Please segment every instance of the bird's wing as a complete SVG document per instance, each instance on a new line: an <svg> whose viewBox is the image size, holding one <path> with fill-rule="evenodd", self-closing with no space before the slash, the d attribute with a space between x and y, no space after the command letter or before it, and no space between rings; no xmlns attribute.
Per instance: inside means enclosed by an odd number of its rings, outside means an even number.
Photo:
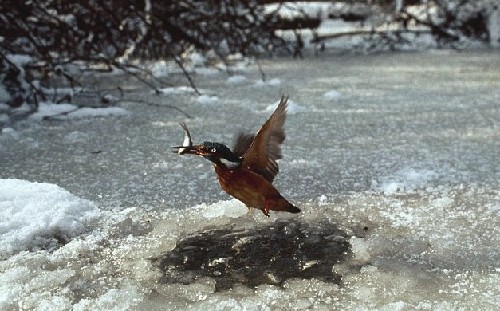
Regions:
<svg viewBox="0 0 500 311"><path fill-rule="evenodd" d="M249 148L253 141L255 137L255 134L251 133L249 133L239 132L235 138L235 139L233 147L233 153L238 157L242 157Z"/></svg>
<svg viewBox="0 0 500 311"><path fill-rule="evenodd" d="M284 128L284 124L286 116L286 109L288 97L284 96L283 95L278 106L274 112L258 132L250 146L243 156L243 167L252 171L262 176L272 183L279 170L277 160L282 158L281 149L281 145L285 138Z"/></svg>

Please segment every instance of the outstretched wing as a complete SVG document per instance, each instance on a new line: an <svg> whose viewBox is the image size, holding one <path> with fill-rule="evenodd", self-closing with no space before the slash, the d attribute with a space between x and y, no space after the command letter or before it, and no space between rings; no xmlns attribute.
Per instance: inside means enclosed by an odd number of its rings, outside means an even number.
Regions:
<svg viewBox="0 0 500 311"><path fill-rule="evenodd" d="M235 138L234 144L232 149L234 154L239 157L242 157L249 148L251 145L255 137L255 134L249 133L239 132Z"/></svg>
<svg viewBox="0 0 500 311"><path fill-rule="evenodd" d="M282 158L281 149L281 145L285 138L284 128L284 124L286 116L286 109L288 97L282 96L277 108L267 121L266 121L253 140L250 146L244 154L242 163L243 167L256 173L262 176L272 183L279 170L277 160Z"/></svg>

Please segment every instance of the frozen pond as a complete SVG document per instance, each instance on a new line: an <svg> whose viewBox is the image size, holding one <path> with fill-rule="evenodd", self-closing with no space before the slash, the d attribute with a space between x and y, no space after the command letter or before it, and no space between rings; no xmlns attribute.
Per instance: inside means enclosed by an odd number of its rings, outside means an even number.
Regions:
<svg viewBox="0 0 500 311"><path fill-rule="evenodd" d="M155 309L286 310L295 309L398 310L409 309L432 310L469 309L496 310L500 304L500 160L500 53L493 51L472 52L440 51L371 55L323 55L302 60L278 59L261 61L269 81L262 84L257 67L252 65L228 79L227 74L204 70L193 77L205 94L201 98L180 88L166 90L160 97L131 80L122 84L127 90L125 100L119 105L130 113L122 116L23 122L0 135L0 212L4 220L0 220L0 309ZM249 214L244 206L221 191L209 160L171 153L168 147L182 143L181 121L188 123L195 143L207 140L232 144L233 135L240 130L256 131L271 113L281 94L289 94L291 102L285 126L287 136L275 184L284 196L304 211L298 215L272 213L268 219L258 211ZM14 217L4 211L13 207L24 209ZM5 179L18 179L59 185L38 184ZM188 117L167 105L175 106L193 117ZM50 212L56 205L66 214ZM176 87L188 84L179 76ZM32 223L43 222L38 229L32 229ZM145 106L146 101L160 106Z"/></svg>

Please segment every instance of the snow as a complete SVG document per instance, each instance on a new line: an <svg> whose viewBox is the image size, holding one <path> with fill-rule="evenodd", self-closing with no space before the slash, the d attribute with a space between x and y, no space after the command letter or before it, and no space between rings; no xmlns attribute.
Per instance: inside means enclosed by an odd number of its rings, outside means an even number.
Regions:
<svg viewBox="0 0 500 311"><path fill-rule="evenodd" d="M68 118L79 118L102 117L108 117L115 116L120 117L129 115L129 113L126 109L119 107L112 107L96 108L84 107L79 109L68 114Z"/></svg>
<svg viewBox="0 0 500 311"><path fill-rule="evenodd" d="M170 70L170 66L164 61L159 61L152 64L151 64L149 69L154 77L160 78L163 77L168 77L171 72Z"/></svg>
<svg viewBox="0 0 500 311"><path fill-rule="evenodd" d="M28 117L33 120L41 120L48 117L59 119L71 119L84 118L97 117L120 116L125 116L129 114L129 112L123 108L119 107L111 107L95 108L85 107L79 108L77 105L61 103L63 104L57 104L50 102L41 102L38 107L37 111Z"/></svg>
<svg viewBox="0 0 500 311"><path fill-rule="evenodd" d="M331 90L329 91L328 91L323 95L325 99L330 100L337 100L341 98L343 94L336 90Z"/></svg>
<svg viewBox="0 0 500 311"><path fill-rule="evenodd" d="M0 309L101 310L209 310L216 309L239 310L497 310L500 303L500 224L499 150L498 129L500 91L494 86L499 77L499 54L493 51L463 51L447 53L402 53L354 56L350 55L322 55L317 58L298 61L276 58L264 65L270 76L280 76L280 88L230 87L224 74L198 78L197 83L213 95L196 97L189 90L161 98L170 104L186 110L193 118L186 120L184 115L132 104L126 106L130 118L115 118L107 122L93 118L76 118L69 122L26 122L9 124L0 137ZM187 122L195 143L205 140L228 143L239 129L249 128L257 131L276 106L281 94L290 95L289 111L285 125L286 135L279 173L274 183L284 196L302 209L302 214L271 213L269 218L221 192L211 165L205 158L170 153L168 146L179 145L183 137L179 122ZM209 271L235 261L246 246L257 256L275 250L275 260L282 259L283 246L266 241L267 233L285 228L281 238L304 239L295 250L306 249L312 253L327 250L329 241L345 241L349 245L344 258L326 268L342 277L339 283L312 274L323 262L305 259L298 267L301 274L282 279L270 270L262 283L247 288L245 271L253 267L252 257L238 272L230 275L236 282L230 290L215 290L225 270ZM211 234L236 238L232 244L213 244L215 255L191 280L192 269L179 272L186 282L167 282L164 272L178 269L175 265L162 265L162 261L190 239ZM245 71L245 85L254 85L259 73L256 65ZM200 238L185 248L196 255L208 245ZM342 89L341 106L324 94ZM136 91L136 97L151 97L150 90ZM74 109L70 106L53 107L44 107L47 114L53 109ZM346 236L327 233L333 226ZM217 96L217 104L209 104L211 96ZM292 270L292 264L281 270Z"/></svg>
<svg viewBox="0 0 500 311"><path fill-rule="evenodd" d="M281 85L282 81L281 80L277 78L273 78L265 81L259 80L257 80L256 85L259 86L277 86Z"/></svg>
<svg viewBox="0 0 500 311"><path fill-rule="evenodd" d="M180 86L176 87L171 87L159 89L160 92L164 94L194 94L195 92L195 91L192 87L186 86Z"/></svg>
<svg viewBox="0 0 500 311"><path fill-rule="evenodd" d="M36 249L53 249L62 240L66 242L86 231L93 220L100 217L99 211L93 203L76 197L63 189L52 184L42 183L32 183L22 180L8 180L2 179L0 183L0 258L5 258L9 255L22 251Z"/></svg>
<svg viewBox="0 0 500 311"><path fill-rule="evenodd" d="M212 95L200 95L196 100L199 104L206 105L210 105L218 103L220 100L218 96Z"/></svg>
<svg viewBox="0 0 500 311"><path fill-rule="evenodd" d="M248 78L242 75L236 75L229 77L227 80L227 84L234 85L239 85L246 84L248 79Z"/></svg>

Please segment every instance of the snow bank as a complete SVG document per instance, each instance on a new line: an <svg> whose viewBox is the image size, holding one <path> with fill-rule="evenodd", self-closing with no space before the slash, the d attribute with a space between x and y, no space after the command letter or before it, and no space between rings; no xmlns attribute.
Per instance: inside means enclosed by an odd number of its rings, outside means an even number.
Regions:
<svg viewBox="0 0 500 311"><path fill-rule="evenodd" d="M0 179L0 258L22 251L37 249L54 249L62 243L67 243L73 238L89 230L93 221L101 216L97 207L91 202L78 198L56 185L43 183L32 183L24 180L10 179Z"/></svg>

